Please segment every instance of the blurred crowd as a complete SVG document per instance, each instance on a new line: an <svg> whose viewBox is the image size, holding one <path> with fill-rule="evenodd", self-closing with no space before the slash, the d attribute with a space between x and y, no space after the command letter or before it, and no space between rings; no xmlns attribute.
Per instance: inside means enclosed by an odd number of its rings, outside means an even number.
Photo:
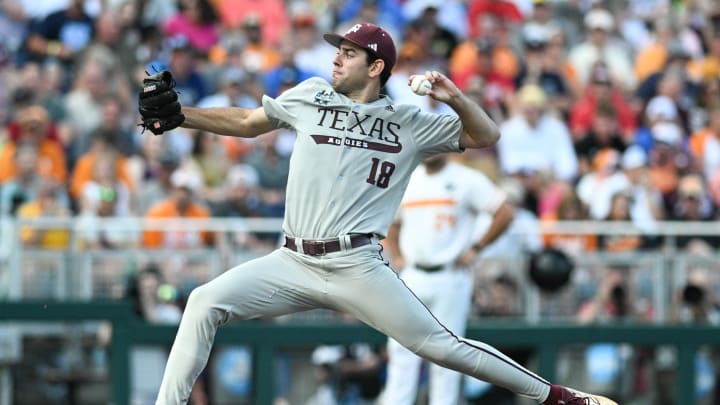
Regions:
<svg viewBox="0 0 720 405"><path fill-rule="evenodd" d="M629 222L651 236L658 220L711 221L720 213L720 4L709 0L670 1L570 0L324 0L226 0L5 0L0 3L0 122L0 215L27 217L79 216L86 226L81 240L86 246L111 248L132 245L179 248L211 245L214 237L208 234L145 232L141 235L106 234L92 225L94 218L165 217L277 217L283 214L284 192L294 133L280 130L251 141L180 128L160 137L139 131L135 97L144 76L167 68L173 72L183 105L258 107L263 93L273 96L311 76L329 77L334 49L320 38L323 32L345 30L358 21L375 22L390 30L396 41L400 59L384 91L399 103L412 103L443 114L452 111L428 98L414 95L406 85L408 76L431 69L442 71L487 110L501 128L502 138L496 147L462 155L462 162L481 169L504 187L529 216L545 221L586 219ZM656 246L653 237L612 238L548 236L542 244L572 249L622 251ZM26 244L48 248L66 247L68 236L62 232L28 230L21 235ZM678 244L718 247L717 237L683 238ZM262 244L264 240L246 236L242 244Z"/></svg>
<svg viewBox="0 0 720 405"><path fill-rule="evenodd" d="M467 152L455 158L488 174L518 207L514 224L503 238L485 251L485 258L518 257L519 253L555 247L572 256L589 251L629 252L662 246L656 231L659 221L717 221L720 217L720 2L707 0L21 0L0 0L0 216L26 218L77 217L80 243L87 248L195 248L218 243L211 233L159 231L119 232L96 226L98 218L124 224L132 218L282 217L284 192L295 133L280 129L251 141L180 128L158 137L139 129L136 96L144 76L167 68L175 75L182 105L257 108L264 93L274 97L312 75L330 79L334 48L321 39L324 32L343 32L361 20L380 24L394 36L399 61L384 91L398 103L410 103L438 113L453 113L448 107L410 92L407 77L432 69L446 73L459 88L485 108L501 129L502 137L497 147ZM312 354L319 389L307 403L361 403L337 398L374 398L385 354L373 347L320 347ZM628 268L615 267L585 282L596 287L575 315L579 323L652 319L653 312L636 294L643 280ZM663 353L616 345L596 345L583 352L592 381L634 394L650 392L645 373L626 374L618 370L641 370L654 363L658 382L675 366ZM126 293L136 301L138 314L149 321L175 323L179 318L182 295L162 279L161 270L144 270L130 280ZM673 293L670 321L720 323L720 318L706 270L690 269L687 283ZM517 317L523 312L519 281L501 271L476 284L473 318ZM631 222L640 235L538 235L535 229L555 221L586 220ZM71 237L66 229L26 228L20 233L24 245L48 249L68 248ZM677 237L675 247L696 253L720 248L720 237L706 234ZM239 232L232 242L250 249L275 245L275 237ZM500 403L503 394L467 382L466 398ZM248 362L243 351L230 351L238 363ZM158 382L139 374L151 392ZM163 351L153 352L159 366L164 363ZM609 373L607 358L615 359ZM528 354L515 353L521 362Z"/></svg>

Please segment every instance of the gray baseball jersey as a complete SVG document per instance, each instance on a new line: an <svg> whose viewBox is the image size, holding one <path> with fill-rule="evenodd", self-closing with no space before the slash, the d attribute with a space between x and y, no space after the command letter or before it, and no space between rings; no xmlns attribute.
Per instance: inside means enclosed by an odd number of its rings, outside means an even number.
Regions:
<svg viewBox="0 0 720 405"><path fill-rule="evenodd" d="M391 222L405 190L412 172L422 159L433 154L460 150L459 142L462 126L458 116L429 114L412 105L395 105L386 96L367 104L356 103L344 95L335 92L329 83L319 78L312 78L287 91L275 99L265 96L262 103L266 113L276 127L296 128L297 138L290 164L290 173L287 186L284 231L290 236L314 239L331 238L351 233L371 233L384 236ZM327 176L333 176L336 180L328 181Z"/></svg>
<svg viewBox="0 0 720 405"><path fill-rule="evenodd" d="M545 398L549 390L549 383L525 369L495 349L483 343L457 337L438 321L387 265L380 255L381 247L377 237L383 237L394 216L413 170L424 157L443 152L458 151L462 124L457 116L424 113L414 106L395 105L386 97L367 104L359 104L338 93L323 79L309 79L275 99L264 97L263 102L265 112L275 127L294 127L298 134L291 161L287 191L284 230L291 238L348 240L350 233L376 234L368 244L315 255L284 247L262 257L240 264L194 290L190 296L168 360L156 405L174 405L186 403L195 380L206 364L217 328L230 320L275 316L318 308L326 308L347 313L388 335L413 352L440 365L494 383L531 398Z"/></svg>

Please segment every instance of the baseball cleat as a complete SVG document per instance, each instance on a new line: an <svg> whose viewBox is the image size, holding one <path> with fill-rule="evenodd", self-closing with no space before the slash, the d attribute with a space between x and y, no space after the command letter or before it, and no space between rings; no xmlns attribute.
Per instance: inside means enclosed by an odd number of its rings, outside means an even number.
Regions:
<svg viewBox="0 0 720 405"><path fill-rule="evenodd" d="M557 405L618 405L617 402L602 396L590 394L565 387L560 387L561 393L561 398L558 399Z"/></svg>

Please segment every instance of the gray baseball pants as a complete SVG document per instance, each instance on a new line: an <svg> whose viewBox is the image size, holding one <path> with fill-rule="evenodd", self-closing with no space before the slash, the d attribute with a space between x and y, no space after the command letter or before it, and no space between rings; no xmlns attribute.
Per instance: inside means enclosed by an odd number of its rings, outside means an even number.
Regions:
<svg viewBox="0 0 720 405"><path fill-rule="evenodd" d="M441 324L404 284L393 270L386 265L380 255L381 246L376 241L370 245L317 257L305 255L281 248L265 256L232 268L213 280L197 288L191 293L169 356L156 404L162 405L186 404L195 380L206 365L218 326L230 321L281 315L318 308L325 308L345 312L394 339L421 357L440 365L508 389L520 395L540 401L549 395L550 384L490 346L477 341L458 338Z"/></svg>

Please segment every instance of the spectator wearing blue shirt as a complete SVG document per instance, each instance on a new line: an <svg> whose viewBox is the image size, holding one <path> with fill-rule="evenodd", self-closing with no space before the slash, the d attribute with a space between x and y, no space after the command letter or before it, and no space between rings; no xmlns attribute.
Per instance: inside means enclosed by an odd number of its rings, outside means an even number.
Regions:
<svg viewBox="0 0 720 405"><path fill-rule="evenodd" d="M292 40L285 40L281 46L281 62L279 66L268 71L264 76L264 84L266 92L270 97L277 97L281 92L281 87L289 85L294 85L307 79L313 76L312 72L307 71L299 67L295 62L295 47Z"/></svg>
<svg viewBox="0 0 720 405"><path fill-rule="evenodd" d="M77 54L87 47L91 42L94 36L94 20L84 12L84 0L73 0L65 9L49 14L41 23L34 26L28 37L27 47L31 58L42 61L48 58L58 59L69 65L73 62Z"/></svg>
<svg viewBox="0 0 720 405"><path fill-rule="evenodd" d="M169 64L169 70L172 71L176 84L180 104L185 105L195 105L200 100L209 94L206 80L197 69L195 52L188 41L183 37L175 37L169 40L171 49Z"/></svg>

